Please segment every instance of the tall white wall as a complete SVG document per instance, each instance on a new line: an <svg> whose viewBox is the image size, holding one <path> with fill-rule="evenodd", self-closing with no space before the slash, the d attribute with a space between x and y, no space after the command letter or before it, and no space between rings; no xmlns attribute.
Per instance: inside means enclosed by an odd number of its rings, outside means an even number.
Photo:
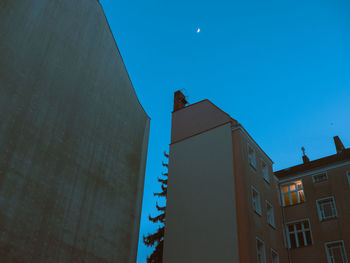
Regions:
<svg viewBox="0 0 350 263"><path fill-rule="evenodd" d="M167 201L164 258L164 263L189 263L238 262L239 258L238 251L237 222L236 213L232 139L231 123L225 124L170 145L169 170Z"/></svg>
<svg viewBox="0 0 350 263"><path fill-rule="evenodd" d="M149 126L149 119L138 100L99 2L95 0L1 0L0 5L0 262L75 262L135 262L138 237Z"/></svg>

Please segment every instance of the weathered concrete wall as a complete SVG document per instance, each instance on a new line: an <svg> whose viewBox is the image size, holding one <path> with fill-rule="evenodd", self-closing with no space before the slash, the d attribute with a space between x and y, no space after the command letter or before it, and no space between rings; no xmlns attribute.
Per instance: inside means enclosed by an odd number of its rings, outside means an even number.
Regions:
<svg viewBox="0 0 350 263"><path fill-rule="evenodd" d="M33 262L37 263L62 262L135 262L137 246L149 125L149 119L138 101L100 4L95 0L0 0L0 256L1 262Z"/></svg>

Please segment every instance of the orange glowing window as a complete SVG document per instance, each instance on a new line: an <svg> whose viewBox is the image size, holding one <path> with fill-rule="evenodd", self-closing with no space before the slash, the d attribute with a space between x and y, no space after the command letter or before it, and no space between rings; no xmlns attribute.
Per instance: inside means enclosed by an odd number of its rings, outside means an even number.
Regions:
<svg viewBox="0 0 350 263"><path fill-rule="evenodd" d="M305 201L303 186L302 182L300 179L299 181L295 181L291 183L286 184L281 186L282 194L283 205L286 206L297 204L301 203Z"/></svg>

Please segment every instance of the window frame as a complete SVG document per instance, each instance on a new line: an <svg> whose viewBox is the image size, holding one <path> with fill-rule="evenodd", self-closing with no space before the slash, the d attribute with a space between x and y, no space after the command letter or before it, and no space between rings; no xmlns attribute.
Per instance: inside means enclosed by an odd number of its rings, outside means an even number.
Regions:
<svg viewBox="0 0 350 263"><path fill-rule="evenodd" d="M255 171L257 168L256 152L256 150L252 147L250 143L248 141L247 146L248 153L247 151L248 160L250 165L250 166L254 168ZM253 153L253 157L254 163L252 163L252 158L250 156L250 148L254 154Z"/></svg>
<svg viewBox="0 0 350 263"><path fill-rule="evenodd" d="M280 185L280 190L282 202L282 206L284 207L301 204L305 202L306 202L306 200L304 188L304 184L302 179L298 179L298 180L291 181L281 184ZM295 189L297 190L290 190L287 192L283 192L283 186L288 186L293 184L295 184ZM292 198L291 194L294 192L296 192L296 194L298 202L294 204L295 203L291 203ZM304 201L301 202L300 199L298 192L300 191L303 191L303 195ZM286 205L284 196L288 193L289 197L289 204L287 204ZM296 182L300 182L299 181L301 182L302 188L300 189L298 189Z"/></svg>
<svg viewBox="0 0 350 263"><path fill-rule="evenodd" d="M274 263L276 263L272 261L273 259L273 255L274 253L277 257L277 263L281 262L279 260L279 255L277 251L272 248L271 249L271 262Z"/></svg>
<svg viewBox="0 0 350 263"><path fill-rule="evenodd" d="M270 184L271 180L269 169L269 168L266 162L261 158L260 161L261 159L261 169L263 176L264 180L269 184ZM263 164L265 165L266 169L266 174L264 173Z"/></svg>
<svg viewBox="0 0 350 263"><path fill-rule="evenodd" d="M337 243L341 243L342 245L343 252L345 257L345 262L342 263L348 263L347 255L345 247L344 242L343 240L337 240L335 241L325 242L324 244L326 253L327 261L329 263L333 263L330 257L329 248L328 250L328 245L336 244Z"/></svg>
<svg viewBox="0 0 350 263"><path fill-rule="evenodd" d="M312 179L314 184L317 184L323 182L328 181L328 175L327 171L323 171L325 172L320 172L312 175ZM323 175L324 173L326 177L325 178L327 179L320 181L316 181L315 178L316 177L320 175Z"/></svg>
<svg viewBox="0 0 350 263"><path fill-rule="evenodd" d="M293 230L296 242L296 247L294 248L293 249L309 246L313 245L314 243L311 226L309 218L304 218L304 219L287 222L285 223L285 227L287 242L287 246L288 248L292 248L291 243L290 236L291 232L289 230L288 226L292 224L294 225ZM309 228L305 230L309 230L310 232L311 244L307 244L306 246L297 246L299 242L298 239L297 233L300 232L305 233L304 225L302 225L301 229L302 231L296 229L295 225L300 222L304 222L307 221L309 225ZM306 240L306 235L304 234L303 233L304 244Z"/></svg>
<svg viewBox="0 0 350 263"><path fill-rule="evenodd" d="M326 196L328 197L321 198L316 200L316 205L318 213L319 220L322 222L323 221L334 219L338 217L338 216L335 200L334 196ZM328 199L331 199L332 201L332 203L334 207L333 206L335 213L335 215L333 217L323 218L321 208L320 210L320 206L319 201L323 201Z"/></svg>
<svg viewBox="0 0 350 263"><path fill-rule="evenodd" d="M275 228L275 223L274 208L272 204L267 200L265 200L266 210L266 216L268 224L272 227ZM268 206L272 207L271 208L272 214L272 222L269 221L268 214Z"/></svg>
<svg viewBox="0 0 350 263"><path fill-rule="evenodd" d="M262 249L263 255L262 253L263 258L263 262L261 263L266 263L266 249L264 241L258 237L256 237L256 248L257 262L259 263L258 250L259 252L258 247L258 243L259 241L262 245Z"/></svg>
<svg viewBox="0 0 350 263"><path fill-rule="evenodd" d="M255 211L258 215L262 216L262 210L261 201L261 197L260 193L255 187L251 185L251 198L253 211ZM254 205L253 191L254 192L256 192L258 197L258 202L257 200L258 207L258 211Z"/></svg>
<svg viewBox="0 0 350 263"><path fill-rule="evenodd" d="M347 170L346 173L347 178L349 186L350 186L350 170Z"/></svg>

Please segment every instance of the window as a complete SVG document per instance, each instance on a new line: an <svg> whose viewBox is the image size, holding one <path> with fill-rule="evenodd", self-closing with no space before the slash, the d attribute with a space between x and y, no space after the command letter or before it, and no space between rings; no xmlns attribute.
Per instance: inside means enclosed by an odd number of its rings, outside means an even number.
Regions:
<svg viewBox="0 0 350 263"><path fill-rule="evenodd" d="M260 215L262 214L261 207L260 194L252 185L251 187L252 198L252 202L253 210L255 211Z"/></svg>
<svg viewBox="0 0 350 263"><path fill-rule="evenodd" d="M282 191L282 195L283 205L285 206L297 204L301 203L305 201L304 194L303 185L301 180L286 184L281 186Z"/></svg>
<svg viewBox="0 0 350 263"><path fill-rule="evenodd" d="M328 179L327 173L320 173L322 174L317 174L312 176L313 180L314 183L318 183L320 182L327 181Z"/></svg>
<svg viewBox="0 0 350 263"><path fill-rule="evenodd" d="M272 204L266 200L265 203L266 201L266 212L267 220L268 224L269 224L274 227L275 227L274 212Z"/></svg>
<svg viewBox="0 0 350 263"><path fill-rule="evenodd" d="M264 179L269 183L270 183L270 179L268 167L264 161L262 159L262 171Z"/></svg>
<svg viewBox="0 0 350 263"><path fill-rule="evenodd" d="M277 252L275 250L271 249L271 262L274 263L279 263L279 256Z"/></svg>
<svg viewBox="0 0 350 263"><path fill-rule="evenodd" d="M348 263L343 241L333 241L335 242L331 242L325 243L326 252L327 256L328 263Z"/></svg>
<svg viewBox="0 0 350 263"><path fill-rule="evenodd" d="M256 156L255 151L248 143L248 159L251 166L255 169L256 169Z"/></svg>
<svg viewBox="0 0 350 263"><path fill-rule="evenodd" d="M258 238L256 238L256 242L257 258L257 262L260 263L266 263L265 249L264 242Z"/></svg>
<svg viewBox="0 0 350 263"><path fill-rule="evenodd" d="M288 244L289 248L297 248L311 245L312 243L312 239L311 230L309 222L309 220L298 221L300 222L287 223L286 226Z"/></svg>
<svg viewBox="0 0 350 263"><path fill-rule="evenodd" d="M337 217L337 212L335 204L334 197L325 197L327 198L323 198L316 201L318 212L319 217L320 221Z"/></svg>
<svg viewBox="0 0 350 263"><path fill-rule="evenodd" d="M348 171L346 172L349 186L350 186L350 171Z"/></svg>

